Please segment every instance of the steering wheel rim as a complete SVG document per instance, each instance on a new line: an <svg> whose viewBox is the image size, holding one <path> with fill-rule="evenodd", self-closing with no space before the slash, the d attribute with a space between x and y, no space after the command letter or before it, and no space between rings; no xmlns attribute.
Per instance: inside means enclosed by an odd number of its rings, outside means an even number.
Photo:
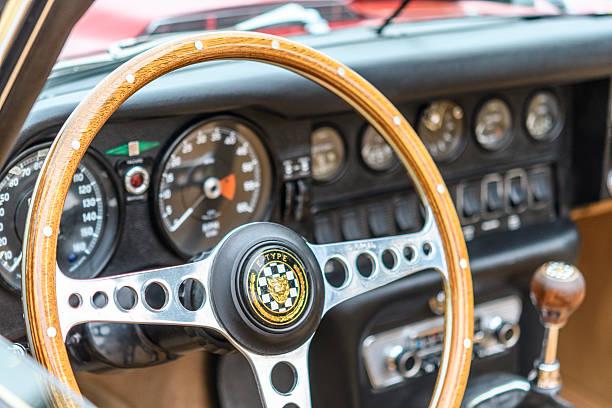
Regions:
<svg viewBox="0 0 612 408"><path fill-rule="evenodd" d="M473 327L473 300L471 276L465 243L454 206L440 173L415 132L403 116L378 90L349 68L317 51L286 39L259 33L223 32L202 34L171 42L147 51L127 62L107 76L76 108L63 126L51 147L37 181L29 211L24 241L23 276L23 301L30 344L38 361L69 387L79 392L64 343L68 328L60 322L57 286L66 279L56 265L57 238L64 201L77 166L95 135L115 110L133 93L159 76L182 67L201 62L224 59L250 60L271 64L290 70L319 84L347 102L371 124L390 144L408 171L422 200L428 204L428 212L439 235L441 247L440 268L446 298L444 347L438 377L430 406L460 406L467 381L471 358ZM233 341L249 359L255 371L256 356ZM330 297L330 289L326 287L325 298ZM265 405L261 382L257 376Z"/></svg>

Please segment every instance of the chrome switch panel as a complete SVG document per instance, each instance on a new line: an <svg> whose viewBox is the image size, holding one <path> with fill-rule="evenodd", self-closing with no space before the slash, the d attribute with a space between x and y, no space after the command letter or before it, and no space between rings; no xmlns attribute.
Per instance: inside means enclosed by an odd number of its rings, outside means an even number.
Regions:
<svg viewBox="0 0 612 408"><path fill-rule="evenodd" d="M408 379L433 373L439 365L443 341L444 318L440 316L420 321L369 336L362 342L361 353L370 382L374 390L380 390L400 383ZM483 358L504 352L516 344L520 335L519 320L523 306L519 297L513 295L482 303L474 307L474 358Z"/></svg>

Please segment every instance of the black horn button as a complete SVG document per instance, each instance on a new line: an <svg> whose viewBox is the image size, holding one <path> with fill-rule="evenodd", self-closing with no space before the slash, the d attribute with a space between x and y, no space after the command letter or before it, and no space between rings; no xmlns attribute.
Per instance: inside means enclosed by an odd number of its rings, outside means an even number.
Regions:
<svg viewBox="0 0 612 408"><path fill-rule="evenodd" d="M263 246L250 253L245 262L240 281L240 297L241 303L247 314L255 324L264 326L266 329L274 331L292 326L302 319L312 296L311 279L304 265L297 255L284 246Z"/></svg>
<svg viewBox="0 0 612 408"><path fill-rule="evenodd" d="M315 331L321 319L325 295L322 274L316 258L302 237L286 227L271 223L252 223L233 231L222 244L213 263L210 295L220 322L234 339L244 346L259 353L268 354L282 353L294 349L305 342Z"/></svg>

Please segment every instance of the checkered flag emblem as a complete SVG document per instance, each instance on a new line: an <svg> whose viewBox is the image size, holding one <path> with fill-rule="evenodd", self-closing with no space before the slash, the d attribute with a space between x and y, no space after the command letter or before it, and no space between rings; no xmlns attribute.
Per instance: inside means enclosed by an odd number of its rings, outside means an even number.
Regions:
<svg viewBox="0 0 612 408"><path fill-rule="evenodd" d="M283 263L271 262L264 267L257 281L260 296L264 306L275 313L284 313L291 309L298 298L299 290L299 283L293 271ZM269 286L275 282L282 282L286 280L288 287L288 294L286 298L277 294L274 287Z"/></svg>

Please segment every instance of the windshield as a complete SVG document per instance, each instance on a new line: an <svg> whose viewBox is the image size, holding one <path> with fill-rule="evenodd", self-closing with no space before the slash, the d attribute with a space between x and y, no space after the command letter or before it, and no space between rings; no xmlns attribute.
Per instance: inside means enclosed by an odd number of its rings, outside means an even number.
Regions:
<svg viewBox="0 0 612 408"><path fill-rule="evenodd" d="M74 27L59 60L96 54L121 47L136 39L156 37L162 34L224 29L251 30L286 36L301 34L321 35L330 31L355 26L365 26L378 27L400 7L402 0L302 0L290 2L271 0L192 0L169 1L164 0L97 0ZM497 16L549 16L579 14L606 14L612 12L612 0L509 0L487 1L447 1L411 0L395 18L394 22L425 21L440 19Z"/></svg>

